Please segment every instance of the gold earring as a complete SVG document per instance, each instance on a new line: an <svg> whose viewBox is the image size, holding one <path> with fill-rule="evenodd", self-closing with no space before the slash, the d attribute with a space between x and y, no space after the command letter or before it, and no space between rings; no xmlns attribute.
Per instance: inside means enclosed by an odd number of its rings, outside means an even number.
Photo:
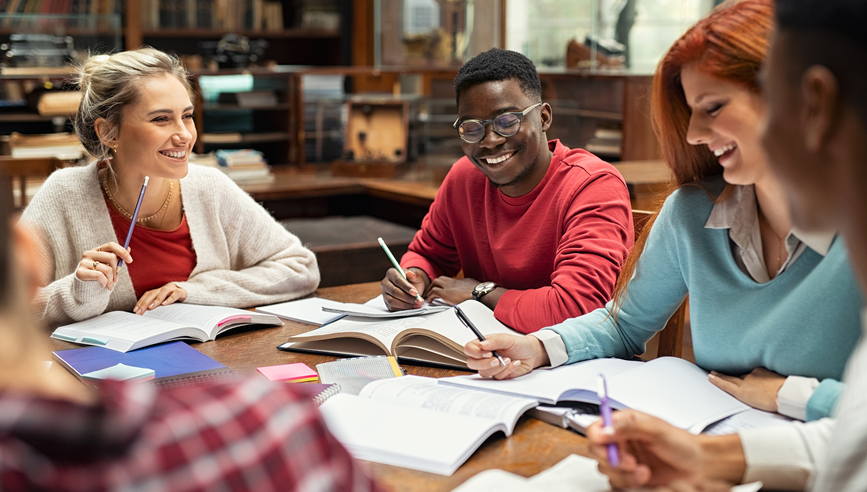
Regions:
<svg viewBox="0 0 867 492"><path fill-rule="evenodd" d="M116 153L117 153L117 149L118 147L116 144L113 148L113 152Z"/></svg>

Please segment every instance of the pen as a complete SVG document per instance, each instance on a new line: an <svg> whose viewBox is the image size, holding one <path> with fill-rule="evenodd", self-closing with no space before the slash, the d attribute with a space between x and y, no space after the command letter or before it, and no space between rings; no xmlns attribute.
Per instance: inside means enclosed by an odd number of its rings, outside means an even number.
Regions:
<svg viewBox="0 0 867 492"><path fill-rule="evenodd" d="M462 323L474 333L478 340L482 341L486 340L482 333L478 330L458 305L453 305L454 309L457 316ZM506 368L506 364L502 357L495 351L492 351L492 353L499 361L502 366Z"/></svg>
<svg viewBox="0 0 867 492"><path fill-rule="evenodd" d="M613 434L613 428L612 413L609 400L607 393L607 383L604 374L599 374L597 380L597 395L600 401L600 406L603 425L603 430ZM608 443L607 448L609 463L616 469L619 465L619 452L616 443Z"/></svg>
<svg viewBox="0 0 867 492"><path fill-rule="evenodd" d="M126 250L129 246L134 228L135 228L141 205L149 180L149 176L145 176L145 177L131 221L131 224L127 234L123 248ZM119 259L117 267L119 268L123 266L123 258Z"/></svg>
<svg viewBox="0 0 867 492"><path fill-rule="evenodd" d="M394 257L390 250L385 243L383 239L379 236L378 241L379 243L387 255L393 265L403 278L407 280L406 274ZM420 301L425 302L424 301L419 294L416 294L416 299Z"/></svg>

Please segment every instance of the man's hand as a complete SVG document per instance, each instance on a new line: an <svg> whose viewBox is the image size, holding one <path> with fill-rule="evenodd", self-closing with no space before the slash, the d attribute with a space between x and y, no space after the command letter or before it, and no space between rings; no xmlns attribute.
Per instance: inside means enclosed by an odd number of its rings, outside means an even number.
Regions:
<svg viewBox="0 0 867 492"><path fill-rule="evenodd" d="M743 377L728 376L712 371L709 376L710 382L733 396L744 403L758 409L770 412L778 412L777 394L787 378L764 368L757 368Z"/></svg>
<svg viewBox="0 0 867 492"><path fill-rule="evenodd" d="M720 481L730 485L741 481L745 468L745 459L738 434L722 436L694 436L659 419L633 410L614 412L613 419L614 432L606 432L599 421L588 427L587 436L590 442L590 452L600 461L599 470L608 476L614 488L671 485L682 482L694 488L714 490ZM610 442L619 446L620 462L618 469L613 468L608 461L606 446Z"/></svg>
<svg viewBox="0 0 867 492"><path fill-rule="evenodd" d="M507 334L494 334L487 337L486 341L471 340L464 347L464 352L467 356L467 364L470 369L477 370L482 377L500 379L507 379L517 377L528 373L537 367L549 364L548 356L540 340L532 336L522 336ZM495 349L504 360L507 367L502 366L492 353Z"/></svg>
<svg viewBox="0 0 867 492"><path fill-rule="evenodd" d="M407 277L405 280L396 269L390 267L381 283L383 298L387 307L391 311L395 311L419 308L423 305L422 301L418 300L416 296L421 296L425 291L430 281L426 273L419 269L415 268L410 268L405 270Z"/></svg>
<svg viewBox="0 0 867 492"><path fill-rule="evenodd" d="M428 303L438 298L450 305L455 305L467 300L472 299L472 293L475 288L480 282L474 279L469 278L457 279L445 276L440 276L432 282L430 291L427 297Z"/></svg>

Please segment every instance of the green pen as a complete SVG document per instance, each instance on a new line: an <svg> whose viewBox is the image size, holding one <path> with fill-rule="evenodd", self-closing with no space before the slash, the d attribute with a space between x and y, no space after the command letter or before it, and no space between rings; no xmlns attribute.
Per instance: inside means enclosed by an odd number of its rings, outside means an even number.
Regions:
<svg viewBox="0 0 867 492"><path fill-rule="evenodd" d="M408 281L408 280L404 271L400 266L387 246L384 241L380 236L378 239L378 241L381 246L396 269L404 279ZM416 299L424 303L424 301L419 294L416 294Z"/></svg>

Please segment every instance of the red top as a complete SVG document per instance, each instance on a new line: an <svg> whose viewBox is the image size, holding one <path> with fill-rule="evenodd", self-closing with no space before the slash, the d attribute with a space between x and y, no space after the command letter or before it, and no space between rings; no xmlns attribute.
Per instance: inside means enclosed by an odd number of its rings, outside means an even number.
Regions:
<svg viewBox="0 0 867 492"><path fill-rule="evenodd" d="M138 224L133 233L130 243L131 254L134 263L126 264L137 298L141 297L147 291L161 287L170 282L180 282L188 280L189 276L198 261L192 243L189 228L184 214L180 225L174 230L166 231L149 228ZM122 215L106 200L115 233L119 244L123 244L132 221Z"/></svg>
<svg viewBox="0 0 867 492"><path fill-rule="evenodd" d="M517 198L505 196L464 156L450 170L418 232L401 261L401 266L422 268L432 280L441 275L455 276L462 268L465 276L480 281L492 281L510 290L501 297L495 310L496 319L521 332L530 333L602 307L611 297L617 277L634 239L628 189L623 179L614 167L582 149L571 150L556 140L548 142L553 154L546 176L532 192Z"/></svg>

